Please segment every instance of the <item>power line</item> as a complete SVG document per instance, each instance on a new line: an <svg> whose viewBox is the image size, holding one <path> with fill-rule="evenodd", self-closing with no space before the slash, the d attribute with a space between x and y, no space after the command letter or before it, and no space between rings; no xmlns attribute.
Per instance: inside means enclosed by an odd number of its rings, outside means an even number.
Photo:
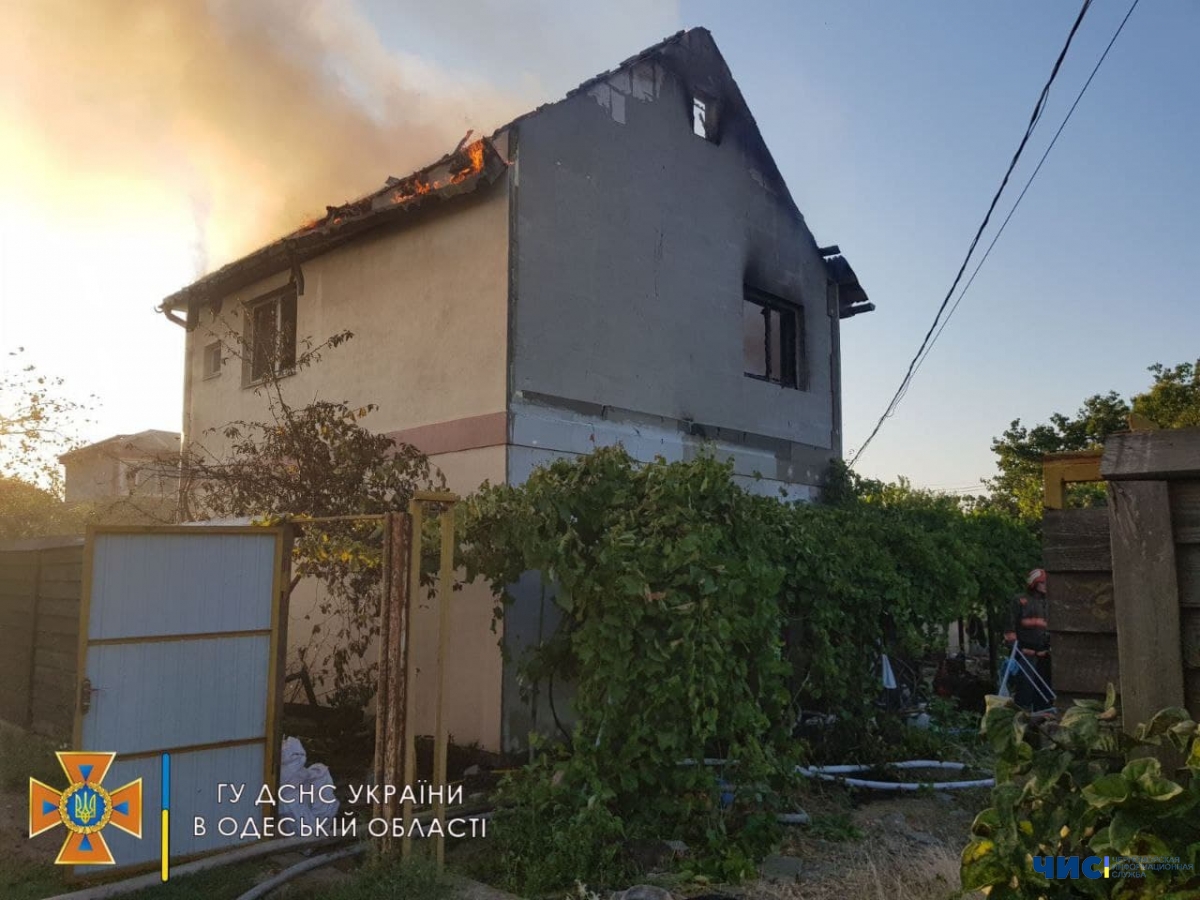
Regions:
<svg viewBox="0 0 1200 900"><path fill-rule="evenodd" d="M1108 54L1140 0L1134 0L1077 96L1027 182L965 285L914 370L914 376L931 351L974 281L1022 200L1040 171L1047 158Z"/></svg>
<svg viewBox="0 0 1200 900"><path fill-rule="evenodd" d="M1059 71L1072 42L1093 0L1084 0L1080 10L1035 105L1025 132L981 223L969 247L965 257L916 354L910 363L904 378L872 431L849 465L853 467L877 434L885 420L891 416L911 380L917 365L938 326L942 314L948 305L986 228L1004 190L1043 111L1051 87Z"/></svg>

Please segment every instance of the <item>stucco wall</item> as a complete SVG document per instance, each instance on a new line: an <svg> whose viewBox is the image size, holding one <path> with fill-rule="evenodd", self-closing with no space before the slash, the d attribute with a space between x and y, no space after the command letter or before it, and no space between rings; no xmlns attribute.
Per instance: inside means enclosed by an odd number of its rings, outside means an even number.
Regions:
<svg viewBox="0 0 1200 900"><path fill-rule="evenodd" d="M282 381L286 397L300 405L317 398L380 406L363 424L374 431L432 436L439 449L460 438L468 443L479 427L458 427L453 423L488 423L505 412L508 251L508 191L503 180L480 194L458 198L443 208L416 213L409 227L380 236L364 238L303 264L304 290L297 303L297 333L320 341L337 331L350 330L356 336L340 348L324 352L321 362ZM501 663L496 634L491 631L492 599L486 588L471 587L453 595L446 707L449 729L457 741L477 741L491 749L499 745ZM285 272L224 298L219 317L206 310L186 342L191 388L185 403L185 435L220 456L226 442L205 432L235 419L262 420L267 414L265 399L242 385L241 362L228 360L218 377L204 378L204 346L242 328L241 304L289 281ZM501 483L505 476L504 429L497 445L435 454L429 458L445 473L450 489L468 494L485 479ZM432 733L436 616L423 598L414 610L417 722L420 733ZM302 584L294 593L289 620L291 649L309 641L312 625L318 622L319 585Z"/></svg>
<svg viewBox="0 0 1200 900"><path fill-rule="evenodd" d="M65 476L65 500L69 503L111 499L118 496L118 460L112 455L97 452L88 454L81 454L72 458L64 464Z"/></svg>
<svg viewBox="0 0 1200 900"><path fill-rule="evenodd" d="M416 211L407 227L385 234L365 237L303 264L304 292L297 301L297 334L319 342L344 329L355 334L343 347L324 352L321 362L282 381L286 396L300 405L314 397L380 406L364 423L374 431L389 432L505 410L508 237L507 194L503 180L478 194L458 198L442 207ZM201 311L198 328L187 337L192 394L185 405L186 438L219 449L223 443L203 431L240 418L262 419L265 401L243 386L240 361L227 360L219 376L204 378L204 346L242 328L241 304L289 281L284 271L224 299L220 315Z"/></svg>

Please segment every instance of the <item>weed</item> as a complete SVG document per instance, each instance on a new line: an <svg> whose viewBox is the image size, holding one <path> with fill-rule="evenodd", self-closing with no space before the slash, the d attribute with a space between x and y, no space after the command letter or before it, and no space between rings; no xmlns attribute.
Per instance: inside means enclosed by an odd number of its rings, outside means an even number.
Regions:
<svg viewBox="0 0 1200 900"><path fill-rule="evenodd" d="M65 778L55 755L57 747L52 740L6 727L0 729L0 788L7 790L25 790L28 785L28 779L32 777L55 786Z"/></svg>
<svg viewBox="0 0 1200 900"><path fill-rule="evenodd" d="M812 836L832 841L852 841L861 839L864 835L862 831L853 824L849 816L841 813L831 813L831 814L816 816L812 821L809 831Z"/></svg>
<svg viewBox="0 0 1200 900"><path fill-rule="evenodd" d="M256 878L263 869L264 863L260 861L251 861L207 870L183 877L172 877L168 882L127 895L127 900L235 900L253 886Z"/></svg>
<svg viewBox="0 0 1200 900"><path fill-rule="evenodd" d="M69 890L63 876L62 870L48 864L19 861L15 859L1 859L0 864L0 895L7 900L34 900L58 894Z"/></svg>
<svg viewBox="0 0 1200 900"><path fill-rule="evenodd" d="M450 881L437 871L434 861L415 855L407 861L384 860L376 856L369 859L350 882L334 887L322 887L318 896L324 900L442 900L452 893L453 887Z"/></svg>

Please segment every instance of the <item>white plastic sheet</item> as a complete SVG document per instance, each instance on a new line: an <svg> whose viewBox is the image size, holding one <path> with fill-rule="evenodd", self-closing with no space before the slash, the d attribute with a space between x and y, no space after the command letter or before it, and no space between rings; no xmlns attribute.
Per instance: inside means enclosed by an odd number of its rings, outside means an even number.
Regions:
<svg viewBox="0 0 1200 900"><path fill-rule="evenodd" d="M333 780L328 768L323 764L306 765L306 752L298 738L288 737L283 741L281 757L280 784L293 786L295 790L289 790L285 795L293 802L280 803L279 816L290 817L313 826L320 820L331 820L337 815L340 805L335 797L329 802L323 802L321 798L322 792L328 800L332 795Z"/></svg>

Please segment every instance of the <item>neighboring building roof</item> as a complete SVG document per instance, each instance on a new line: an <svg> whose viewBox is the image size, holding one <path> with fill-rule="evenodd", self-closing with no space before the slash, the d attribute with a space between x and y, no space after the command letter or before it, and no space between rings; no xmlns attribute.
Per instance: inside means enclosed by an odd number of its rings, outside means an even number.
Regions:
<svg viewBox="0 0 1200 900"><path fill-rule="evenodd" d="M494 182L510 163L495 148L494 140L517 124L562 101L553 101L531 110L497 129L492 135L467 144L467 139L452 153L402 179L388 178L382 189L340 206L327 206L325 215L284 237L226 265L165 298L158 309L167 312L188 307L191 300L210 301L282 271L292 269L292 278L303 294L303 278L299 264L348 242L363 232L391 222L432 200L448 200ZM616 67L588 79L564 95L567 100L625 71L651 59L669 64L680 55L676 51L693 40L702 41L718 66L711 79L725 88L725 99L753 135L757 157L766 177L778 184L789 207L802 222L803 218L724 59L707 29L699 27L679 32L629 58ZM858 293L851 290L844 271L831 269L831 277L844 287L843 298L855 297L849 308L844 301L842 318L874 309L843 257L834 266L844 264Z"/></svg>
<svg viewBox="0 0 1200 900"><path fill-rule="evenodd" d="M152 429L136 433L116 435L101 441L75 449L59 456L60 463L85 454L102 453L117 457L129 455L148 456L177 455L180 451L180 435L176 432Z"/></svg>

